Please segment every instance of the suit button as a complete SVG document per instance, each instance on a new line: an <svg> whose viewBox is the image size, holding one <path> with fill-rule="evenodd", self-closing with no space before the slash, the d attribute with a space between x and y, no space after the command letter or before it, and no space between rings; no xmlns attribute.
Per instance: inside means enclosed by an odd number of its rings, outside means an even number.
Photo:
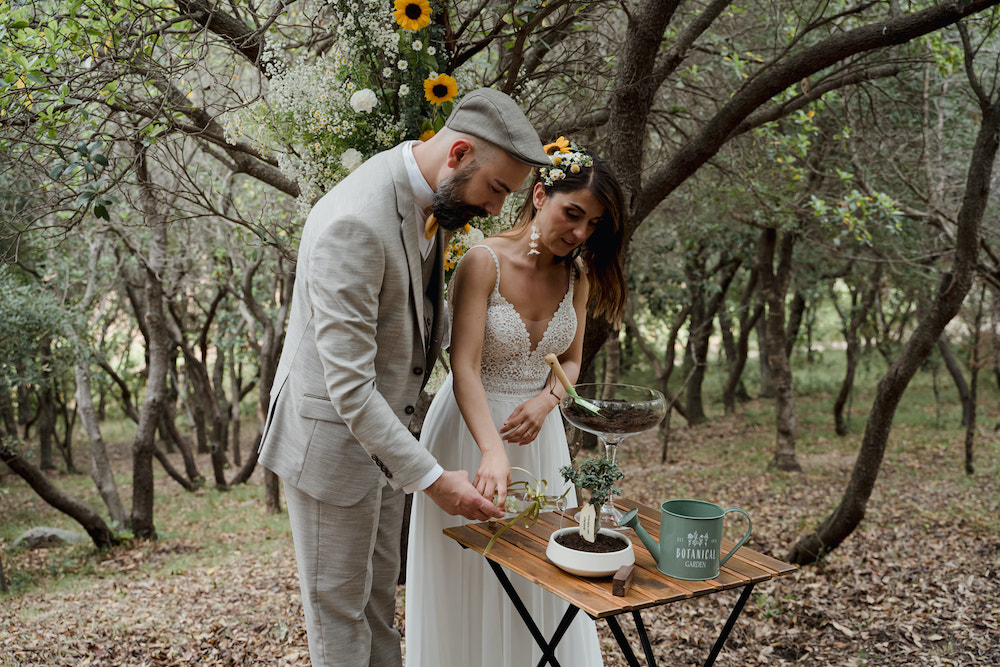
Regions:
<svg viewBox="0 0 1000 667"><path fill-rule="evenodd" d="M407 405L404 409L405 414L410 415L411 415L415 412L415 408L411 405Z"/></svg>
<svg viewBox="0 0 1000 667"><path fill-rule="evenodd" d="M423 374L423 369L420 367L414 367L413 369L413 373L418 376Z"/></svg>

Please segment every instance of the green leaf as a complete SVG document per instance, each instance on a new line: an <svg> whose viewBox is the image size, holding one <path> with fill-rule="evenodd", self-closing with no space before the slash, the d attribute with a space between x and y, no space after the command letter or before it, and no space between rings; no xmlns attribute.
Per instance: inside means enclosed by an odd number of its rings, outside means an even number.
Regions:
<svg viewBox="0 0 1000 667"><path fill-rule="evenodd" d="M109 221L110 219L108 211L104 205L99 204L94 206L93 212L96 217Z"/></svg>
<svg viewBox="0 0 1000 667"><path fill-rule="evenodd" d="M107 158L103 154L99 153L94 153L91 157L92 161L104 167L109 166L109 162Z"/></svg>
<svg viewBox="0 0 1000 667"><path fill-rule="evenodd" d="M66 166L65 164L58 164L51 169L49 175L52 180L58 180L65 170Z"/></svg>

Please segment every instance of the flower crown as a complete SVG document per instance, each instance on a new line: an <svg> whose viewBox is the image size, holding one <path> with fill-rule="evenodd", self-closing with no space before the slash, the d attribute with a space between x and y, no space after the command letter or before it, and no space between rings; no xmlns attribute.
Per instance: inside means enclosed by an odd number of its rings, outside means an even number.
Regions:
<svg viewBox="0 0 1000 667"><path fill-rule="evenodd" d="M570 173L577 174L583 167L591 167L593 163L593 157L577 144L561 136L555 142L545 145L542 149L549 155L553 165L552 167L539 167L540 180L547 186L551 186L556 182L565 178L567 169Z"/></svg>

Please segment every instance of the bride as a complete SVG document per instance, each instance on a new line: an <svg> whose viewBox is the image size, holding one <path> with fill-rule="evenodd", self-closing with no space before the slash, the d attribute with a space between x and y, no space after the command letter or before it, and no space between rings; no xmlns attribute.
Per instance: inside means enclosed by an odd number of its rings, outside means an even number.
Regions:
<svg viewBox="0 0 1000 667"><path fill-rule="evenodd" d="M571 462L558 404L563 392L543 358L554 352L572 382L579 375L587 310L614 323L620 320L626 293L622 269L623 194L606 162L560 140L546 147L554 166L540 169L513 228L470 249L459 264L450 285L452 321L451 372L436 395L424 421L421 438L445 469L467 469L478 491L504 505L513 465L547 481L557 495L564 488L558 468ZM537 664L542 653L483 557L441 534L443 529L462 523L416 493L411 514L406 579L405 615L407 667L481 667ZM594 621L582 613L575 618L556 653L561 664L577 666L600 665L602 660ZM512 573L507 573L546 640L553 635L568 603ZM577 502L572 490L567 499L572 507Z"/></svg>

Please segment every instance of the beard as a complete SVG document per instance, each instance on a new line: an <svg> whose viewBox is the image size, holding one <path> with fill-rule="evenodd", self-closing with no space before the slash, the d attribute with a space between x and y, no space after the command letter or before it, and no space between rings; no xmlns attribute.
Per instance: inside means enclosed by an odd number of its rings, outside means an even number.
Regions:
<svg viewBox="0 0 1000 667"><path fill-rule="evenodd" d="M455 231L462 228L473 218L489 215L485 209L466 203L465 198L466 187L474 174L479 168L478 162L473 161L442 182L434 194L432 202L432 209L440 227L446 230Z"/></svg>

